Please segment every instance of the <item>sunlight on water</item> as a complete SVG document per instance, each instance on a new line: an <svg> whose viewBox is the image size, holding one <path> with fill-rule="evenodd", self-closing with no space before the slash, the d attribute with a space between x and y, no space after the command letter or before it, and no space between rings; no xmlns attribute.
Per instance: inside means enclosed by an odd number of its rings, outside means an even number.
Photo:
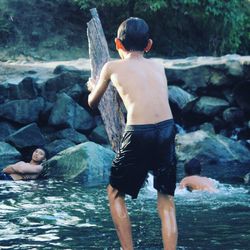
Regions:
<svg viewBox="0 0 250 250"><path fill-rule="evenodd" d="M81 250L96 249L119 249L119 245L110 215L105 185L97 188L85 188L76 182L66 182L51 180L46 181L16 182L0 181L0 249L22 249L26 250L33 249L44 249L48 250L61 249L77 249ZM226 184L218 183L219 193L213 194L202 192L190 192L177 188L175 196L179 231L179 249L245 249L246 245L250 243L250 230L245 222L250 215L249 192L246 186L234 186ZM148 250L157 250L162 248L160 229L160 223L156 209L156 192L153 188L153 180L152 175L136 201L126 198L131 218L135 245L135 249Z"/></svg>

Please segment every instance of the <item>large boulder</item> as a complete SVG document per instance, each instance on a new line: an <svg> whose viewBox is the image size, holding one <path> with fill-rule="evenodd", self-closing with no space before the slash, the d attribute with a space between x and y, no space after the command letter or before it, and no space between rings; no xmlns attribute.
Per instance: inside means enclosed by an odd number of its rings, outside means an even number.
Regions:
<svg viewBox="0 0 250 250"><path fill-rule="evenodd" d="M250 80L248 80L248 81L237 84L237 85L234 90L234 97L237 103L242 110L247 112L250 113L250 100L249 96L250 90Z"/></svg>
<svg viewBox="0 0 250 250"><path fill-rule="evenodd" d="M1 169L10 164L12 164L16 162L21 160L21 156L20 152L15 149L14 147L9 144L4 142L0 142L0 172L1 170Z"/></svg>
<svg viewBox="0 0 250 250"><path fill-rule="evenodd" d="M93 129L95 126L94 118L82 107L78 104L70 97L64 93L63 93L59 95L55 104L56 105L54 105L49 118L49 125L50 125L63 128L73 128L80 131L87 131Z"/></svg>
<svg viewBox="0 0 250 250"><path fill-rule="evenodd" d="M54 140L54 141L50 143L43 147L47 150L49 157L52 157L58 153L66 149L75 145L76 144L71 141L67 139L57 139L59 140Z"/></svg>
<svg viewBox="0 0 250 250"><path fill-rule="evenodd" d="M34 147L43 146L45 143L45 139L39 128L36 123L33 123L23 127L7 137L5 140L7 142L15 146L15 147L20 149L28 147Z"/></svg>
<svg viewBox="0 0 250 250"><path fill-rule="evenodd" d="M93 130L89 136L90 140L91 140L97 143L102 144L109 144L109 139L104 125L100 125L98 126Z"/></svg>
<svg viewBox="0 0 250 250"><path fill-rule="evenodd" d="M28 124L32 122L36 122L39 118L39 116L41 112L44 108L44 99L40 97L38 97L38 98L30 100L31 99L16 100L10 101L6 103L0 105L0 117L22 124Z"/></svg>
<svg viewBox="0 0 250 250"><path fill-rule="evenodd" d="M229 103L226 101L222 99L214 97L208 96L202 96L195 104L193 109L194 113L207 116L210 117L212 117L217 114L221 112L228 107L229 107Z"/></svg>
<svg viewBox="0 0 250 250"><path fill-rule="evenodd" d="M18 84L9 84L8 87L8 97L10 100L17 99L34 99L37 97L38 93L38 91L36 83L34 78L30 77L26 77Z"/></svg>
<svg viewBox="0 0 250 250"><path fill-rule="evenodd" d="M115 154L110 150L92 142L86 142L81 144L71 147L61 152L49 160L44 164L44 171L43 175L50 178L56 178L70 180L74 179L80 181L85 185L97 185L108 181L110 167Z"/></svg>
<svg viewBox="0 0 250 250"><path fill-rule="evenodd" d="M4 141L6 137L7 137L11 134L15 132L17 130L11 123L4 121L2 122L0 122L0 141Z"/></svg>
<svg viewBox="0 0 250 250"><path fill-rule="evenodd" d="M244 112L240 109L236 107L231 107L224 110L223 115L223 119L227 122L233 124L237 124L237 125L243 122L244 120Z"/></svg>
<svg viewBox="0 0 250 250"><path fill-rule="evenodd" d="M196 99L196 97L179 87L177 86L170 86L168 87L169 97L169 101L173 104L178 107L178 109L182 110L186 109L191 109L192 105Z"/></svg>
<svg viewBox="0 0 250 250"><path fill-rule="evenodd" d="M221 135L214 134L201 130L196 131L182 135L177 134L176 141L177 156L179 164L186 162L195 157L196 158L201 161L203 169L202 173L216 179L230 181L237 177L241 176L243 177L250 169L250 151L245 147L241 144L236 141L230 139ZM183 177L184 174L183 171L179 171L179 177Z"/></svg>
<svg viewBox="0 0 250 250"><path fill-rule="evenodd" d="M56 133L55 136L58 139L67 139L71 141L76 144L81 144L79 143L87 142L88 140L88 138L83 134L82 134L71 128L66 128L68 129L61 130Z"/></svg>
<svg viewBox="0 0 250 250"><path fill-rule="evenodd" d="M74 73L67 72L63 72L63 73L47 80L41 87L40 92L41 90L41 95L46 99L52 102L54 102L56 99L56 93L63 89L74 86L76 84L85 85L86 82L88 78L86 76L82 76L78 74Z"/></svg>

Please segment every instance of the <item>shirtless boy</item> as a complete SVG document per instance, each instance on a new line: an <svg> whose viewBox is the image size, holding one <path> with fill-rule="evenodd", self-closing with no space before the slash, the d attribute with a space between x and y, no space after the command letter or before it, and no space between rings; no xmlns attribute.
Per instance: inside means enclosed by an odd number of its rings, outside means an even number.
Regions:
<svg viewBox="0 0 250 250"><path fill-rule="evenodd" d="M37 179L43 168L44 167L40 164L46 159L46 154L44 150L40 148L38 148L33 152L31 161L28 163L21 161L14 164L8 166L4 168L0 174L0 180L12 180L16 181L21 180L30 180Z"/></svg>
<svg viewBox="0 0 250 250"><path fill-rule="evenodd" d="M176 185L175 134L175 127L168 100L167 81L163 65L151 59L144 59L143 53L149 51L152 45L152 41L149 37L149 29L147 24L144 20L137 18L129 18L123 22L120 26L115 40L116 48L121 58L120 60L111 61L106 63L101 71L99 79L95 88L93 78L88 83L88 87L91 92L88 99L89 105L93 108L97 106L106 89L107 89L110 79L117 90L124 104L127 111L127 121L120 148L114 160L111 168L110 183L107 189L111 213L112 217L122 249L130 250L133 249L133 245L130 221L125 202L125 193L133 197L131 198L136 198L149 170L152 170L154 175L154 187L158 192L158 211L162 224L162 234L164 249L176 249L177 239L177 228L175 210L174 198L173 198Z"/></svg>
<svg viewBox="0 0 250 250"><path fill-rule="evenodd" d="M180 183L180 187L181 189L185 188L189 190L189 191L198 190L206 191L211 192L217 192L218 190L216 187L215 182L214 180L209 178L200 176L201 172L201 165L199 161L197 159L193 158L184 165L186 175L187 176L182 179Z"/></svg>

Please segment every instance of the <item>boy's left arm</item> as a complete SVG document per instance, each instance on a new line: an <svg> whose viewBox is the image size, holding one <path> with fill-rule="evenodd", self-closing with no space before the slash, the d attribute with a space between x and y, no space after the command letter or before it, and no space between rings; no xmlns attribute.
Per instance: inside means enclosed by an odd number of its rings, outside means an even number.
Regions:
<svg viewBox="0 0 250 250"><path fill-rule="evenodd" d="M100 74L100 77L95 87L94 84L94 80L89 80L88 84L88 88L91 92L88 97L88 103L91 108L93 108L97 107L101 99L107 88L110 81L110 62L107 62L103 67Z"/></svg>

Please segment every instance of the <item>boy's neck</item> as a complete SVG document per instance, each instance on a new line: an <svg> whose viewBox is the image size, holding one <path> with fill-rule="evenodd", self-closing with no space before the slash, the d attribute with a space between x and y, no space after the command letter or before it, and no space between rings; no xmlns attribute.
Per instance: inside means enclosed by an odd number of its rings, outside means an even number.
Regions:
<svg viewBox="0 0 250 250"><path fill-rule="evenodd" d="M144 52L138 51L126 51L124 54L124 59L140 59L144 58Z"/></svg>

